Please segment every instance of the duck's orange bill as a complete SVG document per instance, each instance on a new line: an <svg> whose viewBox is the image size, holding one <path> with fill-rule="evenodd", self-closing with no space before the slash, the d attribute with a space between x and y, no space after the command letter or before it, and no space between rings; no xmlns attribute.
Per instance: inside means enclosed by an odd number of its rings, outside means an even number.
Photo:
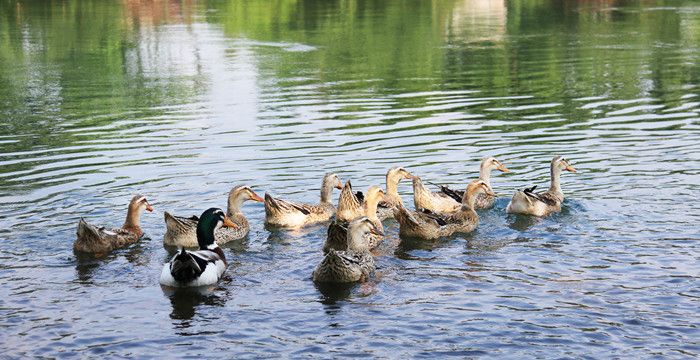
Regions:
<svg viewBox="0 0 700 360"><path fill-rule="evenodd" d="M385 235L380 229L375 226L373 226L370 231L372 234L380 236L384 236Z"/></svg>
<svg viewBox="0 0 700 360"><path fill-rule="evenodd" d="M224 217L224 221L223 226L235 229L239 228L238 227L238 225L237 225L231 221L228 217Z"/></svg>
<svg viewBox="0 0 700 360"><path fill-rule="evenodd" d="M146 205L146 209L148 212L152 212L153 211L153 207L148 203Z"/></svg>
<svg viewBox="0 0 700 360"><path fill-rule="evenodd" d="M259 196L255 193L253 193L251 199L252 200L258 202L264 202L264 199Z"/></svg>
<svg viewBox="0 0 700 360"><path fill-rule="evenodd" d="M336 184L335 188L338 189L343 189L343 188L342 184L338 183L339 184Z"/></svg>
<svg viewBox="0 0 700 360"><path fill-rule="evenodd" d="M496 168L502 172L509 173L510 171L505 165L501 164Z"/></svg>
<svg viewBox="0 0 700 360"><path fill-rule="evenodd" d="M574 173L578 172L577 171L573 166L569 165L565 168L565 169L570 172Z"/></svg>

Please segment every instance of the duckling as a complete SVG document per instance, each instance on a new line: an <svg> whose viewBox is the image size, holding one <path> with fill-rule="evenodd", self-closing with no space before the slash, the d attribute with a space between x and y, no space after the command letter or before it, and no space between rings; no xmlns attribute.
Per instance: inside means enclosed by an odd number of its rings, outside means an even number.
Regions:
<svg viewBox="0 0 700 360"><path fill-rule="evenodd" d="M234 227L235 225L224 213L220 208L210 208L201 215L197 224L196 235L200 250L194 251L188 251L181 247L169 263L164 264L160 277L160 285L175 287L193 287L211 285L217 283L227 267L227 263L223 250L215 243L215 231L222 227Z"/></svg>
<svg viewBox="0 0 700 360"><path fill-rule="evenodd" d="M489 195L494 195L489 185L482 180L474 180L467 186L460 210L445 214L437 214L430 212L412 212L406 209L402 203L398 206L395 212L395 216L400 226L399 233L401 237L410 237L421 238L430 240L451 235L455 233L467 233L473 231L476 227L478 223L478 216L474 208L478 193L485 193Z"/></svg>
<svg viewBox="0 0 700 360"><path fill-rule="evenodd" d="M389 169L386 175L386 194L384 200L378 204L378 218L383 221L383 220L394 217L394 210L402 201L397 189L400 181L404 179L413 179L413 175L404 168L402 167L394 167Z"/></svg>
<svg viewBox="0 0 700 360"><path fill-rule="evenodd" d="M416 209L425 209L430 211L443 213L453 211L460 207L460 203L464 195L464 191L451 189L447 186L441 184L439 193L433 193L420 184L417 186L414 181L414 197ZM479 179L491 186L490 179L492 170L498 170L505 173L511 172L502 162L493 157L487 157L482 160L480 166ZM490 208L494 205L496 197L482 193L477 196L475 204L475 209L485 209Z"/></svg>
<svg viewBox="0 0 700 360"><path fill-rule="evenodd" d="M237 226L233 227L222 227L215 232L215 237L217 244L221 245L234 240L240 239L246 236L250 229L249 223L245 216L241 210L243 203L249 200L259 202L265 201L259 196L248 186L238 185L231 189L228 196L228 205L227 216ZM166 226L166 231L163 241L166 246L189 247L194 247L198 246L196 231L198 220L197 216L193 216L188 218L172 215L166 211L164 215Z"/></svg>
<svg viewBox="0 0 700 360"><path fill-rule="evenodd" d="M336 218L329 226L326 241L323 248L323 252L326 253L333 249L341 251L347 249L347 226L349 221L340 220L340 216L336 216ZM364 216L370 220L379 231L383 231L383 226L377 215L377 204L384 199L385 193L379 186L371 186L368 190L363 202L362 209ZM384 237L371 233L366 240L370 249L375 248ZM338 213L340 215L343 204L339 202ZM361 216L356 216L356 218Z"/></svg>
<svg viewBox="0 0 700 360"><path fill-rule="evenodd" d="M153 209L144 195L135 195L129 203L126 220L121 228L108 229L104 227L97 227L87 223L81 216L77 229L77 238L74 244L74 250L81 252L92 253L105 253L117 248L125 246L136 242L143 234L140 224L140 217L144 210L152 213Z"/></svg>
<svg viewBox="0 0 700 360"><path fill-rule="evenodd" d="M345 283L361 281L366 281L375 268L374 258L369 251L369 247L366 239L371 233L380 236L384 235L381 230L377 229L371 220L366 217L360 217L350 222L347 235L347 251L339 251L332 249L328 252L313 272L313 279L315 282L328 283Z"/></svg>
<svg viewBox="0 0 700 360"><path fill-rule="evenodd" d="M563 169L569 172L576 173L577 171L563 156L555 156L551 162L550 168L551 178L550 188L547 191L535 193L536 186L522 190L524 191L516 191L506 209L506 213L530 215L540 217L546 216L553 212L559 212L561 209L561 205L564 200L564 195L561 189L560 182L560 176Z"/></svg>
<svg viewBox="0 0 700 360"><path fill-rule="evenodd" d="M286 228L296 228L315 223L327 221L335 214L335 208L331 202L331 197L333 188L342 189L342 183L337 175L332 173L329 173L324 176L321 189L321 194L320 203L316 205L305 204L288 201L273 197L266 193L265 198L266 222L270 225Z"/></svg>

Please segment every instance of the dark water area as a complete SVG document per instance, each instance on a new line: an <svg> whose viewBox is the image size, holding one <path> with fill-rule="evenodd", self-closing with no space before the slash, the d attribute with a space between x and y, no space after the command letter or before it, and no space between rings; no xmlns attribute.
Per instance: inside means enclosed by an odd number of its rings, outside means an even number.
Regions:
<svg viewBox="0 0 700 360"><path fill-rule="evenodd" d="M11 358L48 357L343 357L648 358L694 358L700 354L700 2L687 0L629 1L92 1L0 1L0 314L0 354ZM483 212L475 233L433 241L399 240L397 223L385 221L387 238L377 251L378 274L370 282L348 287L317 287L309 277L320 259L326 228L320 225L290 232L264 229L262 204L245 205L252 232L245 240L224 246L230 265L219 285L207 291L166 292L157 284L161 267L173 252L163 247L163 211L192 216L211 206L225 207L227 191L237 183L300 201L316 202L322 174L331 170L360 189L383 184L386 169L400 164L425 180L460 186L476 177L481 157L496 156L513 171L492 176L492 186L501 195L494 208ZM147 195L156 210L141 217L148 238L100 258L75 254L72 249L78 218L116 227L123 222L127 202L136 191ZM540 220L504 213L513 190L549 181L548 161L557 153L568 156L580 173L562 175L562 186L567 198L562 212ZM410 184L403 183L398 190L412 207Z"/></svg>

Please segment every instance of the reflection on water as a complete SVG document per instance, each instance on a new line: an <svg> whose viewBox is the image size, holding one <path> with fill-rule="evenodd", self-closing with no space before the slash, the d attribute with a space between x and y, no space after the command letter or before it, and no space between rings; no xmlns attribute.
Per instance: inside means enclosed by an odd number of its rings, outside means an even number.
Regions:
<svg viewBox="0 0 700 360"><path fill-rule="evenodd" d="M68 351L101 356L216 356L342 357L365 355L377 357L457 356L569 357L584 353L594 357L698 356L698 228L700 73L700 10L693 0L530 1L454 0L433 2L339 1L77 1L61 2L0 2L0 88L0 230L4 239L0 265L3 304L0 308L1 350L19 357L63 357ZM194 215L211 206L224 207L227 190L237 183L297 201L317 202L320 178L331 170L360 189L384 182L385 169L399 164L431 181L461 187L477 175L480 158L491 155L505 162L513 173L491 179L499 198L494 209L483 211L475 233L429 242L399 238L396 222L385 222L386 238L377 250L377 277L370 283L345 287L315 285L311 280L327 230L320 225L292 233L264 228L262 204L246 204L243 210L252 225L248 238L225 247L230 265L220 285L208 292L165 293L158 284L160 269L173 253L163 246L163 211ZM98 224L117 225L123 221L124 203L136 192L147 194L157 212L142 216L146 239L100 258L78 256L71 250L79 217ZM567 200L561 213L542 220L503 213L513 190L549 182L549 161L555 153L572 159L581 173L561 178ZM403 182L398 189L410 207L411 184Z"/></svg>

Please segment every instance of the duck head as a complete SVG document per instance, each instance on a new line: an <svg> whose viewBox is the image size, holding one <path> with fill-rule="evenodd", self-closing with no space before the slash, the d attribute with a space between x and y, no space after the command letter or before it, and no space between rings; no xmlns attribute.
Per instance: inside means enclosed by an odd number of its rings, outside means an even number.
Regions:
<svg viewBox="0 0 700 360"><path fill-rule="evenodd" d="M221 227L226 227L237 228L238 226L225 216L223 210L216 208L210 208L202 213L197 224L197 238L200 249L210 249L216 246L214 232Z"/></svg>
<svg viewBox="0 0 700 360"><path fill-rule="evenodd" d="M383 232L375 226L373 222L368 217L359 217L350 222L348 226L347 238L348 242L348 248L349 250L358 252L369 251L369 245L366 239L368 235L372 234L380 236L384 236Z"/></svg>
<svg viewBox="0 0 700 360"><path fill-rule="evenodd" d="M242 204L246 201L264 202L264 199L258 195L248 186L243 185L239 185L232 188L228 196L228 212L229 216L239 211Z"/></svg>
<svg viewBox="0 0 700 360"><path fill-rule="evenodd" d="M386 181L387 193L391 195L398 195L397 187L399 182L404 179L412 179L415 177L408 171L402 167L394 167L389 169L386 175Z"/></svg>
<svg viewBox="0 0 700 360"><path fill-rule="evenodd" d="M491 196L496 196L489 184L482 180L474 180L468 184L462 201L462 205L472 209L474 208L474 204L476 200L476 196L481 193Z"/></svg>
<svg viewBox="0 0 700 360"><path fill-rule="evenodd" d="M565 170L569 172L576 173L577 171L570 163L567 159L562 156L555 156L552 161L552 169L556 169L560 171Z"/></svg>
<svg viewBox="0 0 700 360"><path fill-rule="evenodd" d="M510 170L500 161L494 157L488 157L483 160L482 161L481 165L481 169L496 170L506 173L510 172Z"/></svg>
<svg viewBox="0 0 700 360"><path fill-rule="evenodd" d="M321 202L325 203L329 203L330 201L333 188L339 189L343 189L343 184L340 179L338 175L334 173L325 174L322 182L321 193Z"/></svg>

